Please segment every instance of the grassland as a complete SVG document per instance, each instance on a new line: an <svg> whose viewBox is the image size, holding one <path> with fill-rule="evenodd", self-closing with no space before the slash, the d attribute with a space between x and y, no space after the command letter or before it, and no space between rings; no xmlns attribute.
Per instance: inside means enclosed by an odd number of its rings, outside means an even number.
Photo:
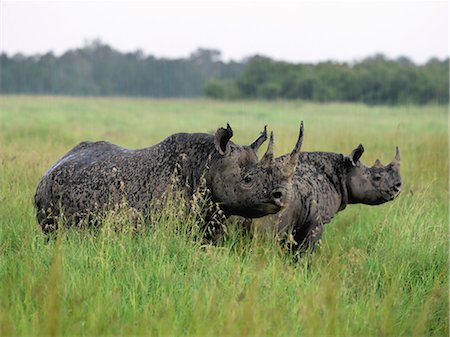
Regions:
<svg viewBox="0 0 450 337"><path fill-rule="evenodd" d="M3 96L0 100L0 335L34 336L57 335L271 336L373 336L445 336L449 335L448 286L448 108L435 106L372 107L349 104L313 104L300 102L219 102L204 100L162 100L103 98L74 98ZM401 148L404 190L395 202L375 207L352 205L338 215L326 228L322 246L311 259L294 262L267 237L258 236L252 241L233 232L220 246L202 246L187 235L174 233L173 226L187 221L177 212L168 208L167 215L138 235L126 231L117 234L106 227L97 235L71 230L62 233L58 239L47 241L36 226L32 200L38 180L51 164L81 140L107 140L129 147L142 147L150 145L177 131L211 131L229 121L234 129L236 143L250 143L266 123L275 133L275 145L278 155L289 151L294 144L300 119L305 121L304 150L348 152L361 142L367 149L361 160L370 165L378 157L384 164L393 158L395 144Z"/></svg>

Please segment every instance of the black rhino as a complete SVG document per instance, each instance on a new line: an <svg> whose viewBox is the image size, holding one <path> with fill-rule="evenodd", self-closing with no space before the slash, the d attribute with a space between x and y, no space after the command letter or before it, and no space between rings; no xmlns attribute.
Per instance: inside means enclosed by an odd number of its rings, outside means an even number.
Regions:
<svg viewBox="0 0 450 337"><path fill-rule="evenodd" d="M301 152L299 162L292 183L292 194L289 204L284 211L269 217L265 223L276 234L283 244L287 244L291 249L303 251L309 248L313 248L322 236L325 224L329 223L336 213L345 209L348 204L360 203L370 205L378 205L392 200L399 195L402 185L402 179L400 173L400 152L397 146L395 156L391 163L385 166L377 159L372 167L366 167L359 160L365 150L361 144L348 155L324 152ZM285 161L285 155L275 159L275 163ZM249 226L252 221L245 221L244 226Z"/></svg>
<svg viewBox="0 0 450 337"><path fill-rule="evenodd" d="M372 167L366 167L359 160L364 151L364 147L360 144L347 156L342 154L323 152L307 152L301 153L296 171L293 179L291 201L284 211L273 216L277 234L282 240L293 239L293 244L296 249L304 250L308 248L313 248L320 239L325 225L331 221L335 214L345 209L348 204L355 204L378 205L393 200L400 194L402 183L400 172L400 152L398 146L393 161L384 167L378 159ZM282 162L285 156L275 159Z"/></svg>
<svg viewBox="0 0 450 337"><path fill-rule="evenodd" d="M174 173L178 169L179 181L184 182L179 186L187 200L191 199L202 178L205 183L211 199L223 212L225 216L238 215L250 218L255 218L277 213L285 204L290 195L291 181L297 165L303 137L303 123L293 151L277 162L270 160L273 143L273 134L271 134L268 149L260 162L257 156L257 150L267 138L266 128L251 145L237 145L230 141L233 135L232 127L219 128L214 135L203 133L179 133L171 135L158 144L142 149L127 149L104 141L96 142L82 142L57 161L42 177L37 187L34 202L38 222L44 232L51 232L57 228L61 214L69 225L87 226L91 224L90 218L125 200L127 205L145 215L149 213L152 201L161 199L171 184Z"/></svg>

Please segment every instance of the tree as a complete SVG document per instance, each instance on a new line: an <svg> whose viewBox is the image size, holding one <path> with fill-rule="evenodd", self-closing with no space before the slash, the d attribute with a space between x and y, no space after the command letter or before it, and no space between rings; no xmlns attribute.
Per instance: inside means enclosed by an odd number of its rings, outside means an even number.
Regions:
<svg viewBox="0 0 450 337"><path fill-rule="evenodd" d="M223 83L216 80L212 80L207 83L204 88L204 92L206 96L211 98L218 99L223 99L225 98L226 90Z"/></svg>

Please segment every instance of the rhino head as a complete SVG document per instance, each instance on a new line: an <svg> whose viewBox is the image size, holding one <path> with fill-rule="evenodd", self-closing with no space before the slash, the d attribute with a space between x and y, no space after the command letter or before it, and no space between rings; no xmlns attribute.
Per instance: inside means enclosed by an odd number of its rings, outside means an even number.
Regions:
<svg viewBox="0 0 450 337"><path fill-rule="evenodd" d="M389 164L385 166L377 159L372 167L365 167L359 160L364 151L364 147L360 144L357 148L354 149L350 155L346 156L344 160L347 172L346 177L346 181L349 203L361 203L371 205L378 205L392 200L398 196L401 190L402 184L402 179L400 173L400 152L398 147L396 147L396 153L394 158Z"/></svg>
<svg viewBox="0 0 450 337"><path fill-rule="evenodd" d="M261 160L258 161L257 150L267 138L266 128L252 144L242 146L229 142L233 134L230 126L218 129L215 135L215 147L217 151L212 157L207 179L208 187L212 194L213 200L217 202L227 215L238 215L249 218L255 218L276 213L286 206L290 198L291 192L291 181L295 171L303 139L303 123L301 123L298 140L294 148L284 161L280 162L275 161L273 157L273 147L274 141L273 132L271 132L267 150Z"/></svg>

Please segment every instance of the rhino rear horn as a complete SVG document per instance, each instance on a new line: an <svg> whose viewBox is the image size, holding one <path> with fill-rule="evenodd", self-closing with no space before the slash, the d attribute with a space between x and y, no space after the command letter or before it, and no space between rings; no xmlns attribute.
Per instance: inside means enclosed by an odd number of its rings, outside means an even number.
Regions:
<svg viewBox="0 0 450 337"><path fill-rule="evenodd" d="M287 158L284 169L286 175L289 176L293 175L297 166L301 148L302 147L304 132L304 128L303 121L301 121L300 126L298 139L296 145Z"/></svg>
<svg viewBox="0 0 450 337"><path fill-rule="evenodd" d="M214 140L215 147L217 150L221 155L225 155L229 153L230 149L229 141L232 137L233 136L233 132L229 124L227 122L227 128L219 128L216 132Z"/></svg>
<svg viewBox="0 0 450 337"><path fill-rule="evenodd" d="M347 158L350 162L352 166L356 166L358 162L364 151L364 148L362 144L359 144L351 153Z"/></svg>
<svg viewBox="0 0 450 337"><path fill-rule="evenodd" d="M267 149L264 155L261 160L261 164L266 166L270 166L273 160L273 149L274 139L273 132L272 130L270 134L269 143Z"/></svg>
<svg viewBox="0 0 450 337"><path fill-rule="evenodd" d="M379 159L376 159L375 163L374 163L373 167L378 168L382 168L383 166L383 165Z"/></svg>
<svg viewBox="0 0 450 337"><path fill-rule="evenodd" d="M263 130L258 137L250 146L255 152L259 149L262 144L267 140L267 125L265 125Z"/></svg>

